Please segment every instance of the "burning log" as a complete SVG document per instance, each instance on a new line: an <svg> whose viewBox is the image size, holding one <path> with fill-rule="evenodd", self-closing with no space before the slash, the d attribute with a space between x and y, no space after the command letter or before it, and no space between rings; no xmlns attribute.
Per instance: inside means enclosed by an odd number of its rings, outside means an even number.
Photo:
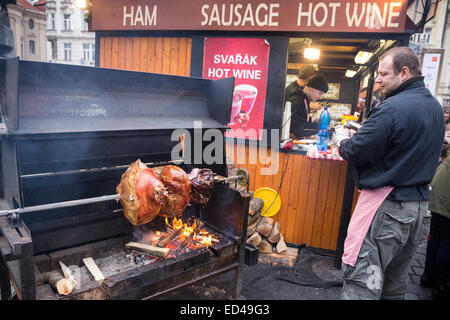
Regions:
<svg viewBox="0 0 450 320"><path fill-rule="evenodd" d="M181 235L181 234L184 230L182 221L183 220L174 218L171 225L169 223L167 217L166 218L166 223L174 232L171 234L159 240L156 245L159 247L164 247L169 243ZM192 217L188 219L187 224L191 221Z"/></svg>
<svg viewBox="0 0 450 320"><path fill-rule="evenodd" d="M160 239L157 243L156 245L159 247L164 247L169 243L175 239L180 235L182 230L180 229L177 230L171 234L165 237Z"/></svg>
<svg viewBox="0 0 450 320"><path fill-rule="evenodd" d="M198 221L197 223L196 221L196 226L192 232L186 237L180 245L178 251L177 249L177 254L181 253L184 249L189 243L193 238L194 234L198 233L204 225L204 223L200 221Z"/></svg>
<svg viewBox="0 0 450 320"><path fill-rule="evenodd" d="M157 257L164 258L166 258L170 251L170 249L168 248L160 248L152 245L139 243L135 242L130 242L125 245L126 250L127 249L133 249L143 251Z"/></svg>

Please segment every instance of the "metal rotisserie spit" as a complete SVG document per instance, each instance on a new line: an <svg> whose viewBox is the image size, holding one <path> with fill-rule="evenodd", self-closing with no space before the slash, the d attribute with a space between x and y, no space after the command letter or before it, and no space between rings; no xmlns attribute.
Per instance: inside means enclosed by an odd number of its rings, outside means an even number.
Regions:
<svg viewBox="0 0 450 320"><path fill-rule="evenodd" d="M244 256L250 193L230 188L229 181L249 182L244 172L235 177L227 177L225 144L217 141L213 150L214 162L198 157L206 150L211 151L211 138L203 139L207 130L213 130L214 139L222 140L230 114L234 79L213 80L116 70L22 61L15 59L0 59L0 100L4 125L1 134L4 205L0 212L0 279L2 300L10 296L10 280L19 299L138 299L153 298L228 271L235 271L235 294L239 296L241 283L240 274ZM207 201L191 201L180 215L158 214L147 223L133 225L125 216L116 189L126 169L138 159L150 168L172 165L190 173L195 169L209 169L214 175L214 183ZM184 135L183 156L175 160L172 154L179 144L180 131ZM60 294L58 285L63 278L72 282L70 293Z"/></svg>

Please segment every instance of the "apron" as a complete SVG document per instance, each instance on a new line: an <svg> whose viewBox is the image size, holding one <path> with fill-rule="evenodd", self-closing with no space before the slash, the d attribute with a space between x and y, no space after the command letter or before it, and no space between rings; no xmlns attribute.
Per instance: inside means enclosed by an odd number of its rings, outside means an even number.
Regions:
<svg viewBox="0 0 450 320"><path fill-rule="evenodd" d="M347 232L347 236L344 243L344 252L342 258L344 263L354 267L361 247L365 237L369 229L376 212L389 194L393 189L392 185L375 189L363 189L360 194L349 224Z"/></svg>

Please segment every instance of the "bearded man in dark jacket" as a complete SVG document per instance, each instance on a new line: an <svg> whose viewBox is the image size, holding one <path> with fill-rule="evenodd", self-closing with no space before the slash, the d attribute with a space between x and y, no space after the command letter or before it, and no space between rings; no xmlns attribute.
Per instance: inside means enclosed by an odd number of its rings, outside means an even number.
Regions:
<svg viewBox="0 0 450 320"><path fill-rule="evenodd" d="M425 240L429 227L430 214L428 208L430 196L429 186L438 165L444 136L444 120L443 109L424 84L419 61L414 52L409 47L398 47L389 50L380 57L376 82L380 85L384 98L383 102L371 110L362 126L351 138L340 141L339 153L354 167L356 185L361 192L349 225L345 242L342 267L344 282L341 299L403 299L406 291L409 264L420 242Z"/></svg>

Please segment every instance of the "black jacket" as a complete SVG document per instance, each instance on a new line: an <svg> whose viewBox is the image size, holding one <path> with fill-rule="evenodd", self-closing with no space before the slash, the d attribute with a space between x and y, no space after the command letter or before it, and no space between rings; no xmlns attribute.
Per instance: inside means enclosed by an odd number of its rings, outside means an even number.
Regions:
<svg viewBox="0 0 450 320"><path fill-rule="evenodd" d="M385 186L394 186L394 189L388 197L389 200L408 201L430 200L429 185L438 165L440 155L444 138L444 120L443 109L424 84L423 77L411 78L402 84L379 105L372 109L363 125L352 138L342 141L339 151L342 157L355 167L355 183L359 189L373 189Z"/></svg>
<svg viewBox="0 0 450 320"><path fill-rule="evenodd" d="M308 113L310 112L309 103L309 99L303 91L303 87L298 85L297 80L289 84L285 91L285 101L291 101L291 126L290 132L294 134L298 138L314 134L317 132L313 131L308 131L305 129L318 129L318 124L313 122L308 122L307 119ZM305 100L306 102L306 108L305 105Z"/></svg>

